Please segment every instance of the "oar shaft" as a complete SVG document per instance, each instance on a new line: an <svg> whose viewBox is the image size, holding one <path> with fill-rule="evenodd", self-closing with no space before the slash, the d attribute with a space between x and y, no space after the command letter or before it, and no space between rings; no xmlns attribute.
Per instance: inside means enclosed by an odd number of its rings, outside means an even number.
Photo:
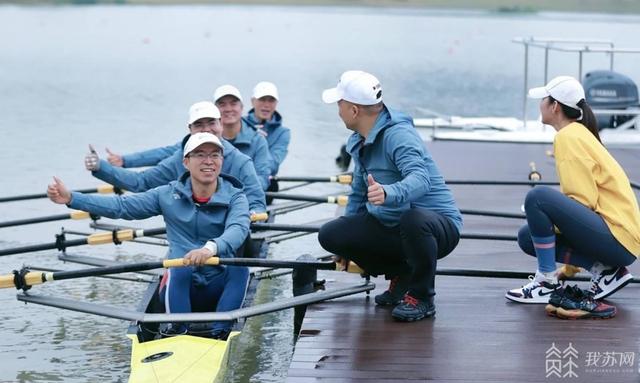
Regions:
<svg viewBox="0 0 640 383"><path fill-rule="evenodd" d="M250 225L252 230L270 230L279 231L302 232L318 232L320 227L319 226L305 225L293 225L285 224L263 223L254 223Z"/></svg>
<svg viewBox="0 0 640 383"><path fill-rule="evenodd" d="M451 185L492 185L515 186L532 186L537 185L552 186L556 186L560 184L558 182L538 181L503 181L475 180L445 180L446 184Z"/></svg>
<svg viewBox="0 0 640 383"><path fill-rule="evenodd" d="M320 226L308 225L291 225L285 224L263 223L255 223L250 225L253 230L270 230L277 231L300 232L307 232L311 233L320 231ZM508 241L517 241L517 236L498 234L468 233L462 233L460 238L465 239L493 240Z"/></svg>
<svg viewBox="0 0 640 383"><path fill-rule="evenodd" d="M352 174L343 174L341 175L326 177L298 177L294 176L290 177L284 176L277 176L273 177L276 181L297 182L335 182L343 184L350 184L352 180Z"/></svg>
<svg viewBox="0 0 640 383"><path fill-rule="evenodd" d="M344 195L321 197L323 196L316 196L300 195L288 194L273 192L266 192L266 197L271 197L275 199L290 200L302 201L322 203L334 203L343 206L347 204L348 200L348 196Z"/></svg>
<svg viewBox="0 0 640 383"><path fill-rule="evenodd" d="M16 220L3 222L0 222L0 228L16 226L54 221L70 219L85 219L91 217L89 213L81 211L75 211L77 212L47 216Z"/></svg>
<svg viewBox="0 0 640 383"><path fill-rule="evenodd" d="M82 239L70 240L63 239L52 243L43 244L14 248L4 249L0 250L0 256L54 249L63 250L68 247L87 245L94 245L112 243L118 244L123 241L130 241L137 237L157 235L166 233L166 227L151 229L129 229L112 232L96 233Z"/></svg>
<svg viewBox="0 0 640 383"><path fill-rule="evenodd" d="M107 194L112 193L121 194L122 190L115 188L111 185L101 185L96 188L82 189L74 190L74 191L87 194L94 193L98 193ZM37 194L33 194L14 196L4 197L0 197L0 203L5 202L10 202L28 200L36 199L47 198L47 193L39 193Z"/></svg>
<svg viewBox="0 0 640 383"><path fill-rule="evenodd" d="M461 209L461 214L471 215L490 216L494 217L509 218L526 219L526 215L519 213L507 213L487 211L473 210Z"/></svg>
<svg viewBox="0 0 640 383"><path fill-rule="evenodd" d="M0 288L15 287L21 289L27 289L32 286L52 281L122 273L143 271L162 268L190 266L183 257L156 262L150 262L91 268L78 270L51 272L29 272L24 269L20 272L16 271L12 274L0 276ZM233 266L252 266L282 268L312 268L324 270L342 270L342 266L334 262L288 261L256 259L252 258L225 258L211 257L204 264L214 266L220 265ZM359 273L363 271L356 265L351 262L345 271Z"/></svg>
<svg viewBox="0 0 640 383"><path fill-rule="evenodd" d="M0 250L0 256L3 256L16 254L41 251L54 249L58 249L60 246L60 244L56 242L52 243L42 244L13 248L3 249ZM81 239L64 241L64 247L70 247L84 245L88 243L86 238Z"/></svg>
<svg viewBox="0 0 640 383"><path fill-rule="evenodd" d="M313 268L323 270L336 270L337 266L335 262L324 262L302 261L266 260L268 259L248 258L218 258L220 265L235 266L263 267L282 268Z"/></svg>
<svg viewBox="0 0 640 383"><path fill-rule="evenodd" d="M510 235L494 234L467 233L462 233L460 237L462 239L467 239L488 240L511 241L518 241L517 236Z"/></svg>

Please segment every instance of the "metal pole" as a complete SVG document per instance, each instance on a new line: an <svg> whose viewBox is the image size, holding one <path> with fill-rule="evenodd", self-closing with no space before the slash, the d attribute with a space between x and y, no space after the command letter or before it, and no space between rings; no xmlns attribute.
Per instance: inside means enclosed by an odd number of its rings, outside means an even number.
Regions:
<svg viewBox="0 0 640 383"><path fill-rule="evenodd" d="M546 84L548 80L548 66L549 48L547 47L545 47L544 70L544 83Z"/></svg>
<svg viewBox="0 0 640 383"><path fill-rule="evenodd" d="M528 53L529 49L528 42L525 41L524 44L525 51L524 58L524 78L523 101L523 125L526 130L527 124L527 101L528 79Z"/></svg>
<svg viewBox="0 0 640 383"><path fill-rule="evenodd" d="M582 49L579 53L579 74L578 81L582 81L583 63L583 52Z"/></svg>
<svg viewBox="0 0 640 383"><path fill-rule="evenodd" d="M611 50L610 55L610 70L613 71L614 65L614 43L610 43Z"/></svg>

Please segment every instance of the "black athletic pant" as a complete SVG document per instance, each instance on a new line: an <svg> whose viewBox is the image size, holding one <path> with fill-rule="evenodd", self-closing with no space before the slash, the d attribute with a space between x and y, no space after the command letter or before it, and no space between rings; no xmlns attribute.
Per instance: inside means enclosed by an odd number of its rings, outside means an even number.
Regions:
<svg viewBox="0 0 640 383"><path fill-rule="evenodd" d="M384 226L373 216L368 213L340 217L323 225L319 233L319 242L324 249L341 257L353 261L371 275L385 274L388 279L402 275L411 275L409 294L413 297L424 300L435 295L434 283L437 260L446 256L457 246L460 236L458 230L451 220L440 214L426 209L414 208L402 214L399 225L392 227Z"/></svg>

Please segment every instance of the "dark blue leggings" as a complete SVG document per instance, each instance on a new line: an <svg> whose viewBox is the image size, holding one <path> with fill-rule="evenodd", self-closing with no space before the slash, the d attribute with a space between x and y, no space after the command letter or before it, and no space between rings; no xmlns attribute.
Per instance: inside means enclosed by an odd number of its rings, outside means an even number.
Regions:
<svg viewBox="0 0 640 383"><path fill-rule="evenodd" d="M525 201L525 209L528 225L523 226L518 232L518 242L521 249L529 255L536 256L531 236L540 237L546 237L554 235L554 225L562 234L556 234L556 258L558 262L582 267L589 270L595 262L600 262L605 265L614 267L627 266L635 261L636 257L616 240L601 216L587 207L552 188L541 186L537 186L528 192Z"/></svg>
<svg viewBox="0 0 640 383"><path fill-rule="evenodd" d="M168 281L160 292L159 296L162 303L166 305L169 312L224 312L240 308L244 300L249 278L249 271L247 267L223 267L222 272L214 277L205 285L194 284L193 279L194 267L170 268L167 276ZM229 329L233 326L233 322L214 322L211 330ZM165 304L168 295L169 305Z"/></svg>

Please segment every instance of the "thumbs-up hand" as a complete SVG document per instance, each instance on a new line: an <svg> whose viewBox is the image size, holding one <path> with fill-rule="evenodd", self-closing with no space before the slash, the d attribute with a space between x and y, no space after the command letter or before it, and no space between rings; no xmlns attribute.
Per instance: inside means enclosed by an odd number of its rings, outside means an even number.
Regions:
<svg viewBox="0 0 640 383"><path fill-rule="evenodd" d="M124 163L123 158L121 155L114 153L109 150L109 148L105 148L108 155L107 160L111 165L118 167L123 167Z"/></svg>
<svg viewBox="0 0 640 383"><path fill-rule="evenodd" d="M371 174L368 174L367 180L368 182L368 191L367 198L368 196L368 201L374 205L383 205L386 195L384 190L381 184L377 183Z"/></svg>
<svg viewBox="0 0 640 383"><path fill-rule="evenodd" d="M90 171L95 171L99 170L100 164L99 160L100 160L98 155L97 153L91 144L89 144L89 148L90 152L85 157L85 168Z"/></svg>
<svg viewBox="0 0 640 383"><path fill-rule="evenodd" d="M71 202L71 194L64 184L61 180L54 176L53 178L54 182L48 185L47 191L47 195L49 199L55 203L60 204L67 204Z"/></svg>

